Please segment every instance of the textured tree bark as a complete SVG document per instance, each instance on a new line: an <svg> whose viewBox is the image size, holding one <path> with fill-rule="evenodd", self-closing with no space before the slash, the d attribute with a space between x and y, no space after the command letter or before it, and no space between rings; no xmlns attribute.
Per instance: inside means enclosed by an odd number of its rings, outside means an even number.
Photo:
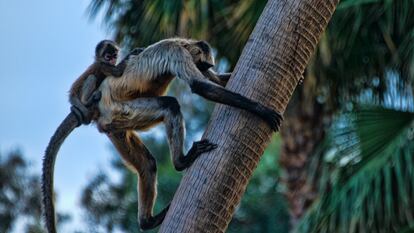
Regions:
<svg viewBox="0 0 414 233"><path fill-rule="evenodd" d="M159 232L195 233L206 232L224 232L244 192L250 178L271 138L272 132L267 124L252 114L230 107L219 105L215 109L204 136L220 146L213 151L202 155L186 172L172 202L170 209ZM269 0L267 5L243 51L232 77L226 87L231 90L244 95L283 113L290 98L323 31L327 25L339 0Z"/></svg>
<svg viewBox="0 0 414 233"><path fill-rule="evenodd" d="M303 91L304 87L298 94L292 104L292 99L285 113L285 120L281 128L282 142L283 140L280 158L280 164L284 171L282 178L282 182L286 185L286 189L285 194L288 201L291 220L291 226L294 227L303 215L307 209L317 197L317 187L314 180L309 179L310 162L317 146L321 141L325 134L325 127L330 121L330 114L324 111L324 106L316 101L316 96L310 96L304 95ZM305 81L304 86L307 86Z"/></svg>

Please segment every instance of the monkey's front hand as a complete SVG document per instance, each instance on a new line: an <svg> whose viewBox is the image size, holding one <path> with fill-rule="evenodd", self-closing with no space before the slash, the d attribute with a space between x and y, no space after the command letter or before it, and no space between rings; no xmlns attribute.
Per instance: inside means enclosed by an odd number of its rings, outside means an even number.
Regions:
<svg viewBox="0 0 414 233"><path fill-rule="evenodd" d="M277 131L280 129L280 125L282 120L283 120L283 116L279 113L263 105L259 104L258 103L257 111L260 117L268 123L272 130Z"/></svg>
<svg viewBox="0 0 414 233"><path fill-rule="evenodd" d="M85 105L86 107L90 107L94 105L95 103L99 102L102 97L102 95L101 91L95 91L90 97Z"/></svg>

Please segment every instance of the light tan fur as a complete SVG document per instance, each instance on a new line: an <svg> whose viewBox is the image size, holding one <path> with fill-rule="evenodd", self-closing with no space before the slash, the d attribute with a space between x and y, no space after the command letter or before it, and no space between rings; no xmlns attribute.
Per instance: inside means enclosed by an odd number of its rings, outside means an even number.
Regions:
<svg viewBox="0 0 414 233"><path fill-rule="evenodd" d="M102 97L99 106L101 116L98 122L103 125L111 123L114 116L120 113L126 113L130 114L135 111L122 103L126 101L142 97L154 97L164 95L168 86L175 76L181 75L175 71L181 70L186 71L189 69L185 66L190 66L191 71L198 72L194 78L206 78L195 67L195 63L199 61L206 61L214 64L214 60L211 54L204 53L195 45L198 41L188 39L175 38L163 40L148 47L137 56L130 56L127 66L122 77L118 78L114 78L108 77L101 85L99 89L102 93ZM180 78L186 79L187 75L182 75ZM188 61L192 61L189 65ZM184 80L188 82L191 80Z"/></svg>
<svg viewBox="0 0 414 233"><path fill-rule="evenodd" d="M137 56L131 56L127 64L124 74L119 78L109 77L103 81L99 89L102 95L99 105L100 116L97 121L99 129L107 131L111 141L115 144L122 157L129 164L133 164L140 178L138 184L140 188L138 209L141 229L150 229L161 223L167 211L168 207L156 216L151 215L156 196L156 185L154 181L156 170L155 162L133 162L146 160L155 161L150 153L144 148L137 135L132 132L136 130L145 130L164 121L173 164L177 170L182 170L190 166L200 154L215 149L216 145L204 140L195 143L185 156L183 152L183 144L185 131L183 118L177 101L174 97L163 96L172 80L177 77L186 82L193 92L213 101L244 109L261 117L275 130L279 127L281 116L276 112L264 106L241 95L224 89L230 74L218 75L208 69L214 65L214 60L211 54L211 48L206 42L179 38L172 38L163 40L148 47ZM151 181L147 178L151 176Z"/></svg>

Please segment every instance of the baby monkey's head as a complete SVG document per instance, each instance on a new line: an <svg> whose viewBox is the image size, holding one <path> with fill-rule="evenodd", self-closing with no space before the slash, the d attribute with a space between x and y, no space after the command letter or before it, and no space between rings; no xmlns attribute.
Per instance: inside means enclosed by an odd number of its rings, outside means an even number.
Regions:
<svg viewBox="0 0 414 233"><path fill-rule="evenodd" d="M118 46L114 41L110 40L101 40L97 45L95 49L95 60L98 61L104 62L113 65L115 65L117 61L119 51L119 47Z"/></svg>

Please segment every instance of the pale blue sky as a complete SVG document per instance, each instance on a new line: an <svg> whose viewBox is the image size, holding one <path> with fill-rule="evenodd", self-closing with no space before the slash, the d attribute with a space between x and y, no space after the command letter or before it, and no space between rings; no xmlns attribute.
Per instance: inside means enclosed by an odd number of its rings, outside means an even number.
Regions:
<svg viewBox="0 0 414 233"><path fill-rule="evenodd" d="M33 164L34 172L40 173L42 156L47 144L54 131L70 110L67 98L67 92L71 84L93 60L93 54L96 43L102 39L109 38L100 20L89 21L86 12L89 0L72 1L64 0L24 0L18 1L0 0L0 8L2 12L0 16L0 50L2 54L0 58L0 106L1 110L0 121L0 153L4 153L15 148L20 148L23 153ZM81 215L78 199L82 187L87 183L87 179L101 169L108 169L111 156L111 152L108 139L97 131L94 126L84 126L75 130L65 142L59 153L56 165L55 176L55 187L58 193L58 210L70 212L75 221L68 225L78 225ZM73 232L74 228L66 227L61 232Z"/></svg>

